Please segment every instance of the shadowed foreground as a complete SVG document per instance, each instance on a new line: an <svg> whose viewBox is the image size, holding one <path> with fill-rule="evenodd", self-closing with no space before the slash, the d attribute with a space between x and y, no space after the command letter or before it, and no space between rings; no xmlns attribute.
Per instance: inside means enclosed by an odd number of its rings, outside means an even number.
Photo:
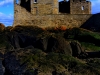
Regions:
<svg viewBox="0 0 100 75"><path fill-rule="evenodd" d="M99 46L100 37L99 33L95 32L94 32L80 28L65 29L64 27L56 28L51 28L43 29L38 27L24 26L9 27L5 27L2 25L1 24L0 35L0 58L1 56L0 63L0 75L100 75L100 52L100 44Z"/></svg>

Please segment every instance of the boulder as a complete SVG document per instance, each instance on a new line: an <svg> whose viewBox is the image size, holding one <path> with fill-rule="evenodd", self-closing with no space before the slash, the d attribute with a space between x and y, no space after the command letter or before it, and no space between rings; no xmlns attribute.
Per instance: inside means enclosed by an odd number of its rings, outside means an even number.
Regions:
<svg viewBox="0 0 100 75"><path fill-rule="evenodd" d="M50 52L61 53L65 54L72 55L72 52L71 47L68 41L67 41L63 38L59 36L55 37L57 36L53 37L55 36L48 36L50 37L41 38L43 37L39 38L37 38L39 39L35 42L34 47L42 50L43 51L47 53Z"/></svg>
<svg viewBox="0 0 100 75"><path fill-rule="evenodd" d="M87 55L86 54L80 43L76 41L71 41L70 46L71 44L72 52L72 56L77 57L83 57L81 56L86 57L83 55Z"/></svg>
<svg viewBox="0 0 100 75"><path fill-rule="evenodd" d="M69 42L64 39L65 38L59 37L51 37L48 39L47 52L54 52L61 53L69 55L72 55L72 52Z"/></svg>

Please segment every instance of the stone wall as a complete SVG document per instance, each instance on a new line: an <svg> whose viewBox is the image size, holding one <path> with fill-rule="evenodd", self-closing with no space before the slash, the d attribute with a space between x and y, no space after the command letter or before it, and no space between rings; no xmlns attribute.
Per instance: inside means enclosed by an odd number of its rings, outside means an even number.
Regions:
<svg viewBox="0 0 100 75"><path fill-rule="evenodd" d="M21 25L24 26L22 25L26 26L30 26L28 25L32 26L47 27L57 27L62 25L68 27L66 28L79 27L91 17L93 15L69 15L71 14L67 15L33 15L31 14L25 9L16 4L15 5L15 16L14 20L15 18L13 26Z"/></svg>
<svg viewBox="0 0 100 75"><path fill-rule="evenodd" d="M31 19L33 15L24 8L17 4L15 4L14 7L14 22L15 24L17 20L30 20ZM17 22L17 24L18 24L18 23Z"/></svg>

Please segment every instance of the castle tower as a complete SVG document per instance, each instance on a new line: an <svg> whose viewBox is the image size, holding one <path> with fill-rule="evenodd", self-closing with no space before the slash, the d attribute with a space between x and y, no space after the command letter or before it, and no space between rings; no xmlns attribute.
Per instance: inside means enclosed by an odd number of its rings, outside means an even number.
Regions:
<svg viewBox="0 0 100 75"><path fill-rule="evenodd" d="M70 0L70 14L91 14L91 2L90 1L82 0Z"/></svg>
<svg viewBox="0 0 100 75"><path fill-rule="evenodd" d="M59 4L58 1L59 0L53 0L53 14L58 14L59 10L59 5L57 4Z"/></svg>
<svg viewBox="0 0 100 75"><path fill-rule="evenodd" d="M59 9L58 0L31 0L31 13L35 15L39 15L48 14L58 14Z"/></svg>

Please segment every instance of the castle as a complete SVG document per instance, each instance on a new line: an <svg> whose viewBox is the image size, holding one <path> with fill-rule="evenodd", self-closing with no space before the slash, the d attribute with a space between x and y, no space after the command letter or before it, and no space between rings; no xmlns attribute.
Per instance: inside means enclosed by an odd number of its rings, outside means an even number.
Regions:
<svg viewBox="0 0 100 75"><path fill-rule="evenodd" d="M91 2L86 0L64 0L60 2L57 1L59 0L14 0L14 11L15 9L14 14L15 12L14 18L14 22L13 26L20 25L25 25L25 26L29 25L43 27L55 27L63 25L64 26L69 27L67 28L74 27L78 27L84 23L87 19L91 17Z"/></svg>

